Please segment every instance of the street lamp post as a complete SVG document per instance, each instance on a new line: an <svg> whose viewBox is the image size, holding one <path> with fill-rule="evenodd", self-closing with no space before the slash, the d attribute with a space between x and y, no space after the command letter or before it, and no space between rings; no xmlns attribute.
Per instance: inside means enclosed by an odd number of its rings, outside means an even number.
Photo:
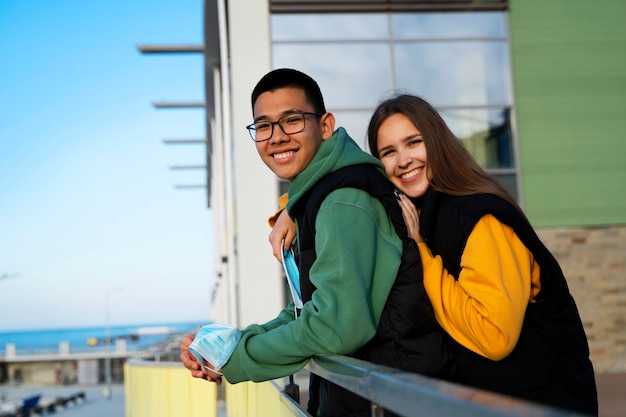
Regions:
<svg viewBox="0 0 626 417"><path fill-rule="evenodd" d="M112 293L120 291L123 287L117 287L107 291L105 299L105 343L106 347L105 360L105 378L106 386L104 390L104 395L107 399L111 399L112 395L111 378L111 341L110 318L110 296Z"/></svg>

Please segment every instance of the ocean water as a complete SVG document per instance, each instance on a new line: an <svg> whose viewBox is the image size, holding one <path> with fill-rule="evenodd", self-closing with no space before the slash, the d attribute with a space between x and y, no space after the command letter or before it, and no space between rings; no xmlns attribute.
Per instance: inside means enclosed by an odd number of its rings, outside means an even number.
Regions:
<svg viewBox="0 0 626 417"><path fill-rule="evenodd" d="M69 342L70 352L96 351L105 350L107 346L105 342L106 332L105 326L95 326L93 327L61 328L49 329L0 332L0 356L5 354L7 344L14 344L17 354L41 354L58 352L60 342ZM190 323L169 323L110 326L111 345L115 345L117 339L125 340L127 350L161 349L170 343L179 342L182 335L194 332L198 325L205 323L194 322Z"/></svg>

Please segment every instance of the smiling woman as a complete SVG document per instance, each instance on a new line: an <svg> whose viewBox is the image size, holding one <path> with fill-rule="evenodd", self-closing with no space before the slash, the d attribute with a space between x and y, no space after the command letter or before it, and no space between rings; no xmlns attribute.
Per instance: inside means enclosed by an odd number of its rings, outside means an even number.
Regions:
<svg viewBox="0 0 626 417"><path fill-rule="evenodd" d="M368 140L374 156L379 157L391 182L403 193L399 200L410 235L418 244L424 272L424 286L438 322L449 337L448 349L456 367L451 380L463 384L594 415L598 412L594 373L586 337L579 314L559 264L538 237L521 209L503 187L485 172L452 133L434 108L420 97L403 94L385 100L376 108L368 127ZM541 371L528 366L529 356Z"/></svg>
<svg viewBox="0 0 626 417"><path fill-rule="evenodd" d="M390 116L381 124L378 137L376 153L385 166L386 174L406 194L412 197L420 197L425 194L429 186L429 177L426 148L422 135L409 118L402 114L398 113Z"/></svg>

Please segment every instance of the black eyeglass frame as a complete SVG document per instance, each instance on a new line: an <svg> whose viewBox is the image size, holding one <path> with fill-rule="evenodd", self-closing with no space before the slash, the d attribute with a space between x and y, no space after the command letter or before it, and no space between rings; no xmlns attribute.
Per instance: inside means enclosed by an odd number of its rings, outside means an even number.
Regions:
<svg viewBox="0 0 626 417"><path fill-rule="evenodd" d="M249 132L250 136L254 142L264 142L272 138L275 125L278 125L282 131L284 133L288 135L295 134L299 133L305 130L306 126L306 115L312 115L317 117L321 117L325 114L314 113L316 112L300 111L294 111L288 113L281 117L277 120L272 122L265 122L270 124L271 130L270 136L266 139L260 140L255 140L256 132L255 124L259 122L254 122L246 126L246 128ZM284 128L280 122L285 118L294 115L299 115L303 116L303 128L295 132L287 133Z"/></svg>

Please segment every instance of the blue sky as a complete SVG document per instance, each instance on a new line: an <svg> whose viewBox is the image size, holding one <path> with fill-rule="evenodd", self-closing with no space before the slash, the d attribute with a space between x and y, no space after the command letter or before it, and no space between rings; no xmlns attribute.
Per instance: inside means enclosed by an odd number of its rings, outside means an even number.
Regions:
<svg viewBox="0 0 626 417"><path fill-rule="evenodd" d="M163 138L204 138L204 113L199 110L157 110L150 104L156 100L203 100L202 56L193 55L140 55L137 44L202 44L202 0L69 0L39 1L1 0L0 5L0 274L14 274L10 279L0 280L0 330L103 325L108 293L111 324L205 321L209 318L211 284L213 277L213 241L211 213L204 190L177 190L173 186L205 183L205 171L170 171L172 165L204 165L204 145L164 145Z"/></svg>

